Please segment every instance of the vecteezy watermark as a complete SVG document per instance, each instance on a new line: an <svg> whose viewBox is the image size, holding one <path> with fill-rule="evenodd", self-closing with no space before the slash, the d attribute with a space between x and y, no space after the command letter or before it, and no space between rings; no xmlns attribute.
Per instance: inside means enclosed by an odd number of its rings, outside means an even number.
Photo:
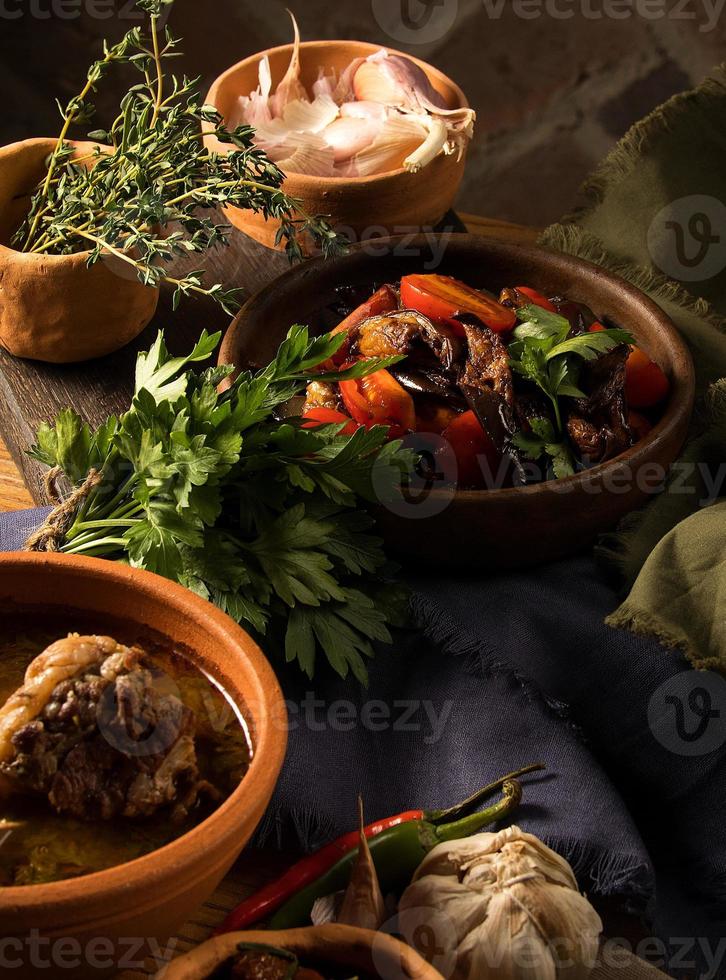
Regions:
<svg viewBox="0 0 726 980"><path fill-rule="evenodd" d="M703 671L689 670L678 674L663 683L653 694L648 705L648 723L655 738L672 753L683 756L702 756L721 748L726 742L726 679L717 674Z"/></svg>
<svg viewBox="0 0 726 980"><path fill-rule="evenodd" d="M428 44L441 39L456 25L459 7L459 0L371 0L371 7L374 18L385 33L398 43L410 45Z"/></svg>
<svg viewBox="0 0 726 980"><path fill-rule="evenodd" d="M312 732L332 731L345 733L360 729L373 733L393 732L421 734L423 745L434 745L441 739L454 707L453 701L447 700L435 705L434 701L413 699L397 699L390 702L372 698L359 703L346 699L327 700L316 696L315 692L307 692L300 701L285 701L286 713L284 718L273 719L275 726L283 726L288 733L302 728Z"/></svg>
<svg viewBox="0 0 726 980"><path fill-rule="evenodd" d="M647 238L648 249L654 265L671 278L685 282L700 282L714 277L726 269L726 204L711 195L696 194L679 198L666 206L656 215L649 227Z"/></svg>
<svg viewBox="0 0 726 980"><path fill-rule="evenodd" d="M0 20L18 20L25 17L40 21L56 20L71 21L82 17L96 20L115 20L121 22L144 21L147 15L140 9L135 0L59 0L0 0ZM163 26L170 12L170 7L162 7L158 22Z"/></svg>
<svg viewBox="0 0 726 980"><path fill-rule="evenodd" d="M82 942L74 937L50 938L42 935L36 928L23 938L15 937L0 938L0 973L7 971L18 971L15 975L22 978L30 969L47 971L49 977L58 975L58 971L77 970L82 967L107 971L142 970L147 965L146 961L150 956L159 968L170 961L179 942L175 937L163 946L154 937L123 937L113 940L105 936L93 937Z"/></svg>
<svg viewBox="0 0 726 980"><path fill-rule="evenodd" d="M702 33L709 33L716 28L726 5L726 0L480 0L488 17L493 20L500 19L506 11L519 19L531 21L545 17L560 21L567 21L577 17L591 21L611 20L624 21L637 18L648 21L668 19L674 21L700 21L698 30Z"/></svg>

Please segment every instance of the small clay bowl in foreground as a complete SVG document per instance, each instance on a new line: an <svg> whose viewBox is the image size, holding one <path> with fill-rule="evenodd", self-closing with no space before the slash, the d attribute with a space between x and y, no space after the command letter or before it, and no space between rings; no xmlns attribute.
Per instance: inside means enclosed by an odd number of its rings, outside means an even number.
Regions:
<svg viewBox="0 0 726 980"><path fill-rule="evenodd" d="M284 757L286 742L285 707L275 675L258 646L237 624L211 604L174 583L153 574L99 559L54 554L0 553L0 609L29 612L41 626L44 614L63 614L64 620L76 610L80 617L109 621L109 633L117 622L141 635L161 636L220 684L247 721L253 749L251 765L238 787L209 817L178 839L138 859L72 880L0 888L0 932L7 941L6 950L18 967L14 974L25 979L62 975L71 979L101 976L101 964L115 972L129 962L130 950L134 961L156 954L213 892L252 835L271 797ZM44 955L63 949L62 940L72 941L75 955L66 942L65 960L56 969L37 967L37 937L42 936Z"/></svg>
<svg viewBox="0 0 726 980"><path fill-rule="evenodd" d="M491 569L525 567L570 555L588 546L599 533L615 526L623 516L643 504L656 489L683 446L693 408L695 381L691 355L672 321L647 296L624 280L576 257L535 247L506 244L467 234L386 239L354 248L349 255L331 260L313 260L286 272L248 300L223 339L219 361L239 367L267 365L292 324L308 324L315 333L323 329L323 310L336 299L336 288L347 285L362 287L396 280L413 272L449 275L497 294L504 286L529 285L547 295L559 294L588 305L598 317L630 331L640 346L659 364L670 380L670 393L660 418L647 437L616 458L568 478L520 487L484 490L433 489L407 501L399 497L382 503L375 512L388 548L400 556L437 565Z"/></svg>
<svg viewBox="0 0 726 980"><path fill-rule="evenodd" d="M435 226L452 206L464 173L465 156L440 154L416 175L402 168L364 177L325 177L288 173L282 188L290 196L301 200L308 214L327 214L332 224L359 240L372 234L393 233ZM259 63L265 55L269 56L273 90L285 75L294 46L289 44L259 52L229 68L213 82L205 101L218 109L228 126L238 121L238 98L257 89ZM321 68L340 74L355 58L365 58L381 49L381 45L349 40L304 41L300 46L301 80L309 94ZM251 211L230 207L224 213L232 224L267 247L273 247L279 223ZM433 86L444 98L450 108L469 107L465 95L456 83L434 67L405 53L386 47L389 53L407 57L424 70ZM208 133L210 127L206 126L205 144L219 153L229 152L229 146L221 143Z"/></svg>
<svg viewBox="0 0 726 980"><path fill-rule="evenodd" d="M264 944L288 950L296 955L303 965L310 964L319 969L327 966L360 971L389 980L443 980L441 974L424 960L416 951L388 934L339 924L330 924L321 926L278 931L233 932L211 939L175 960L157 974L157 980L205 980L213 975L215 970L235 955L239 943Z"/></svg>
<svg viewBox="0 0 726 980"><path fill-rule="evenodd" d="M109 255L88 267L89 250L67 255L20 252L10 245L12 237L27 213L33 192L46 172L46 160L57 144L53 139L37 138L0 147L0 345L14 356L54 363L80 362L106 355L122 348L142 332L154 315L159 297L159 288L144 285L138 280L135 269L121 259ZM92 153L96 143L74 143L76 154Z"/></svg>

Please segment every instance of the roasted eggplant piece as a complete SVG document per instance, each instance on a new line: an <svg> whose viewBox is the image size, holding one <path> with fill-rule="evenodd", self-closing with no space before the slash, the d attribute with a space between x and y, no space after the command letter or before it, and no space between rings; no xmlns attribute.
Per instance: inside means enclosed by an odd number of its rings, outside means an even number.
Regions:
<svg viewBox="0 0 726 980"><path fill-rule="evenodd" d="M632 445L633 437L626 420L625 369L629 348L625 345L620 345L586 365L581 385L589 394L587 398L576 399L567 421L568 435L585 461L594 464L608 460L620 454Z"/></svg>

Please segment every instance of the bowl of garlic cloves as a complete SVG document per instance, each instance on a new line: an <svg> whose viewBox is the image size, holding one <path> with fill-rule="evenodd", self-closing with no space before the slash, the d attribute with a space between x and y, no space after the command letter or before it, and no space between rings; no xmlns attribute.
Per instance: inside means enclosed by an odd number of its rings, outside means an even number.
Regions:
<svg viewBox="0 0 726 980"><path fill-rule="evenodd" d="M206 101L220 111L228 127L250 125L255 131L255 142L286 176L283 191L300 201L299 219L324 213L342 233L356 240L375 234L435 226L452 206L464 172L467 146L473 135L475 115L458 85L434 67L396 50L358 41L301 41L296 23L294 43L269 49L237 63L215 79ZM225 214L234 225L266 246L275 247L280 224L250 211L229 208ZM207 133L207 146L221 153L230 150Z"/></svg>

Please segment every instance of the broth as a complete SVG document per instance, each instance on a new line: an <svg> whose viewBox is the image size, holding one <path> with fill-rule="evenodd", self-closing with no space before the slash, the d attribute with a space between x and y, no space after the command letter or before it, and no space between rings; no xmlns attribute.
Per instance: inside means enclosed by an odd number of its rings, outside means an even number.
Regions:
<svg viewBox="0 0 726 980"><path fill-rule="evenodd" d="M112 867L148 853L181 836L212 813L237 786L249 766L252 753L251 742L244 719L216 683L187 659L182 651L170 648L163 638L126 624L89 619L86 615L39 615L37 610L31 613L0 614L0 706L23 684L24 673L29 663L52 643L73 633L112 636L121 643L141 646L145 655L141 664L151 672L154 690L173 696L194 713L194 746L199 778L215 790L201 793L178 823L171 820L169 807L162 807L149 816L86 820L54 810L47 797L14 789L9 795L0 793L0 885L24 885L67 879Z"/></svg>

